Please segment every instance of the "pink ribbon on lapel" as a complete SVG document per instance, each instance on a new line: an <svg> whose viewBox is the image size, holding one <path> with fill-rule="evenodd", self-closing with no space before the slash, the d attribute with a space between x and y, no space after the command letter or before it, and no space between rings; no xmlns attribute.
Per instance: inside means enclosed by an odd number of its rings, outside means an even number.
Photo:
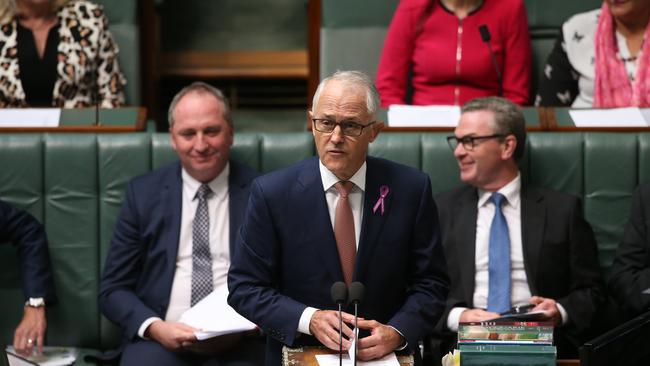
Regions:
<svg viewBox="0 0 650 366"><path fill-rule="evenodd" d="M386 198L390 191L388 186L384 185L380 186L380 196L373 208L373 213L377 213L376 212L381 206L381 213L383 216L384 212L384 199Z"/></svg>

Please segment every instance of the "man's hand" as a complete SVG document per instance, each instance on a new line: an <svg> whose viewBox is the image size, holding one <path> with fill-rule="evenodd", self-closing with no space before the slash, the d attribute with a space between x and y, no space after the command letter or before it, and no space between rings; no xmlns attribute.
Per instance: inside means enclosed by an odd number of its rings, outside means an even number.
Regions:
<svg viewBox="0 0 650 366"><path fill-rule="evenodd" d="M400 345L404 344L404 339L394 328L384 325L374 320L366 320L358 319L358 329L368 329L372 335L359 339L357 343L358 347L357 357L362 361L366 361L380 358L391 352L395 351Z"/></svg>
<svg viewBox="0 0 650 366"><path fill-rule="evenodd" d="M145 336L158 342L168 349L176 351L181 349L182 347L190 345L197 341L194 333L197 329L185 324L176 322L169 322L158 320L150 324L145 331Z"/></svg>
<svg viewBox="0 0 650 366"><path fill-rule="evenodd" d="M45 307L35 307L25 306L23 318L15 331L13 345L16 351L21 355L31 355L36 344L38 354L42 354L43 340L46 328L46 324Z"/></svg>
<svg viewBox="0 0 650 366"><path fill-rule="evenodd" d="M318 310L313 315L310 321L309 328L311 334L317 338L322 344L331 349L338 351L339 349L339 320L338 311L324 310ZM342 329L344 337L342 341L343 349L346 350L350 348L351 343L348 339L353 336L353 331L346 323L354 323L354 316L348 313L342 312L342 321L343 319Z"/></svg>
<svg viewBox="0 0 650 366"><path fill-rule="evenodd" d="M557 326L562 325L562 319L561 314L558 308L555 300L538 296L534 296L528 301L532 304L537 305L529 312L538 311L543 311L545 314L545 318L544 320L553 322Z"/></svg>
<svg viewBox="0 0 650 366"><path fill-rule="evenodd" d="M487 321L499 317L500 315L499 313L487 311L482 309L467 309L462 312L459 319L460 322L478 322Z"/></svg>

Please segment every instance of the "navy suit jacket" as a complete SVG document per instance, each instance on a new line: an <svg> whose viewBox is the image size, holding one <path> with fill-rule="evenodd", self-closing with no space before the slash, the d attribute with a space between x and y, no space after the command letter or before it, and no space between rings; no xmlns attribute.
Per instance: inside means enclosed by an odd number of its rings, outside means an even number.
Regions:
<svg viewBox="0 0 650 366"><path fill-rule="evenodd" d="M13 243L16 247L19 261L24 294L25 298L44 298L48 305L56 301L55 291L46 235L42 225L32 216L26 212L17 209L8 203L0 200L0 243L7 242Z"/></svg>
<svg viewBox="0 0 650 366"><path fill-rule="evenodd" d="M175 269L179 241L182 206L182 182L180 161L134 179L129 182L121 211L118 217L100 285L99 304L102 312L108 319L122 327L127 339L134 339L143 321L151 317L164 318L168 306ZM229 189L230 243L232 253L234 240L239 228L249 193L250 183L258 174L242 165L230 161Z"/></svg>
<svg viewBox="0 0 650 366"><path fill-rule="evenodd" d="M623 238L617 250L617 254L612 265L609 286L610 292L630 317L642 314L650 309L650 295L646 291L650 286L650 184L643 184L638 187L633 196L630 216L624 232Z"/></svg>
<svg viewBox="0 0 650 366"><path fill-rule="evenodd" d="M260 177L252 183L250 200L234 253L229 274L229 302L238 312L260 326L267 334L267 365L279 365L281 345L318 344L315 338L297 333L300 316L307 306L323 309L335 309L329 293L332 283L344 280L319 169L318 158L314 157L286 169ZM365 195L362 224L353 280L365 284L365 295L359 310L359 316L393 326L405 336L411 347L417 347L418 341L431 331L443 311L448 284L439 233L437 213L432 197L429 177L420 171L381 159L368 157ZM382 185L388 186L390 191L385 201L385 211L372 212Z"/></svg>
<svg viewBox="0 0 650 366"><path fill-rule="evenodd" d="M577 335L583 334L592 324L597 311L604 298L604 288L599 267L596 241L590 225L584 220L579 199L575 196L522 184L521 195L521 228L524 266L531 294L554 299L564 307L570 319L567 328ZM468 184L436 196L436 201L440 210L440 220L443 232L443 245L448 262L451 285L446 312L436 329L443 334L447 334L446 325L448 312L455 307L474 307L476 223L478 210L478 190Z"/></svg>

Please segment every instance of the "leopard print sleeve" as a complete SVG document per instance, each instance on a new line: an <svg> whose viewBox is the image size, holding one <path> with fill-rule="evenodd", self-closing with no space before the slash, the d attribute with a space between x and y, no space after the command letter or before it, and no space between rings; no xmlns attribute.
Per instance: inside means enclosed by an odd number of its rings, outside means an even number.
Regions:
<svg viewBox="0 0 650 366"><path fill-rule="evenodd" d="M125 104L124 88L126 81L120 70L118 59L118 54L119 50L108 28L108 21L99 5L93 12L100 20L98 52L97 75L98 90L101 103L101 107L106 108L118 107Z"/></svg>

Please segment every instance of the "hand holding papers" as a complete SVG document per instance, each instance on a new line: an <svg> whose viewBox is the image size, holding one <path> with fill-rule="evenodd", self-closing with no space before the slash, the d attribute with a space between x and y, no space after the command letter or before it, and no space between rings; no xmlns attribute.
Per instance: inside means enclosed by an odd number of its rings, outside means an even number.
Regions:
<svg viewBox="0 0 650 366"><path fill-rule="evenodd" d="M255 329L256 325L240 315L231 307L227 303L228 290L225 285L215 289L213 292L183 314L179 321L202 330L195 333L198 340L202 340L223 335L250 331Z"/></svg>

